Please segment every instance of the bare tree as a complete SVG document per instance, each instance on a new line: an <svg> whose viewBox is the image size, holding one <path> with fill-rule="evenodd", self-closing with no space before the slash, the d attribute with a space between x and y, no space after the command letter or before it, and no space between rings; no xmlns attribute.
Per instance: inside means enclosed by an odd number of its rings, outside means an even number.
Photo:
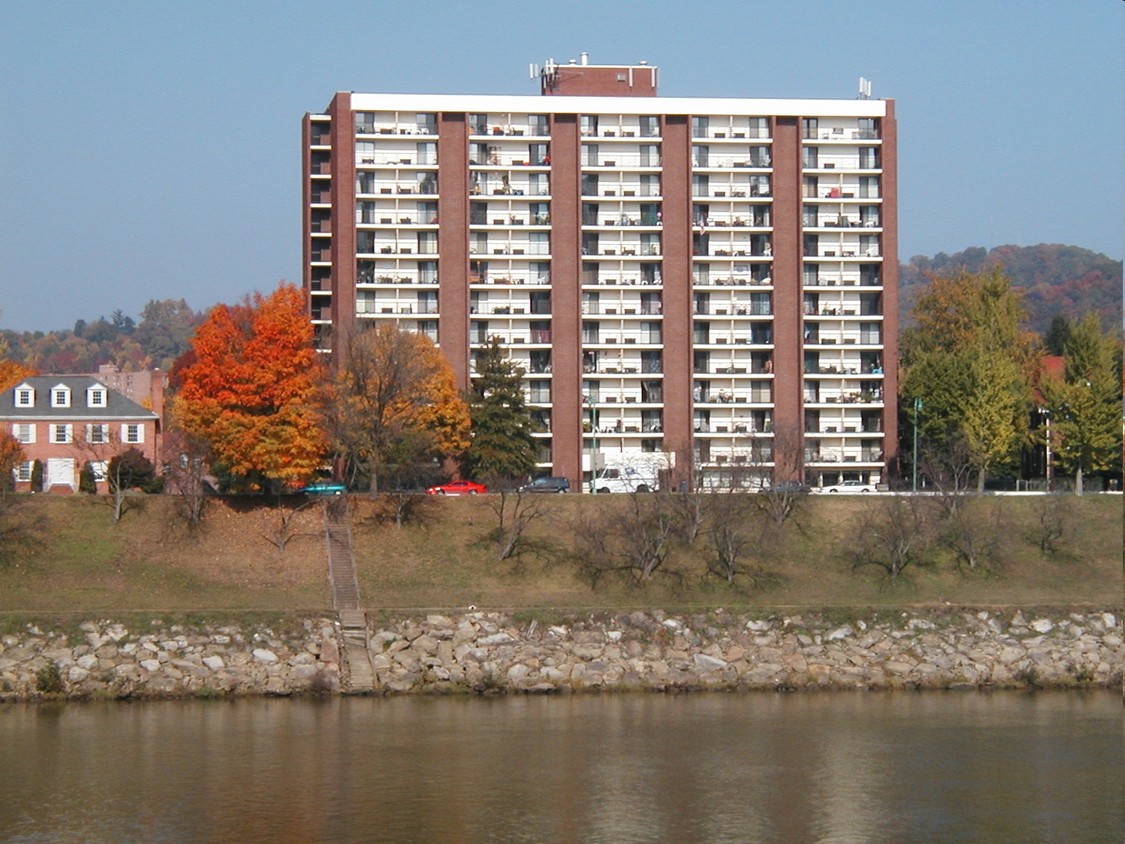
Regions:
<svg viewBox="0 0 1125 844"><path fill-rule="evenodd" d="M211 493L208 471L210 450L202 439L180 431L174 431L167 434L164 441L163 460L166 493L175 497L177 513L190 529L198 527L202 522L208 497Z"/></svg>
<svg viewBox="0 0 1125 844"><path fill-rule="evenodd" d="M540 546L529 534L529 529L533 523L548 515L547 496L524 493L517 488L502 488L486 498L487 505L497 519L494 526L486 536L495 546L498 562L513 558L519 561L524 553L535 550Z"/></svg>
<svg viewBox="0 0 1125 844"><path fill-rule="evenodd" d="M922 497L907 495L880 496L869 503L855 523L847 546L853 569L870 566L883 570L893 584L907 567L923 563L926 559L927 550L933 539L933 518Z"/></svg>
<svg viewBox="0 0 1125 844"><path fill-rule="evenodd" d="M576 529L576 553L580 567L594 585L606 574L618 575L634 586L650 581L657 573L679 578L681 574L667 567L670 556L683 534L682 516L675 505L671 493L643 494L633 493L614 497L614 505L620 498L620 506L606 507Z"/></svg>
<svg viewBox="0 0 1125 844"><path fill-rule="evenodd" d="M939 445L931 441L924 444L919 460L919 468L937 494L936 499L947 518L953 516L976 490L975 467L971 453L963 435L955 431Z"/></svg>
<svg viewBox="0 0 1125 844"><path fill-rule="evenodd" d="M1070 529L1073 517L1072 500L1061 495L1053 494L1040 497L1036 500L1034 509L1036 517L1036 524L1032 526L1029 537L1045 555L1054 555L1060 551L1059 542Z"/></svg>
<svg viewBox="0 0 1125 844"><path fill-rule="evenodd" d="M301 532L297 530L297 515L318 502L312 499L307 500L295 505L285 500L279 495L274 509L276 518L268 532L260 534L263 538L276 547L280 552L284 553L289 543L300 536L318 536L320 532Z"/></svg>
<svg viewBox="0 0 1125 844"><path fill-rule="evenodd" d="M139 505L141 500L136 493L138 487L150 488L155 478L155 468L150 460L138 449L122 441L118 432L106 424L89 424L86 428L83 438L74 442L75 450L86 457L92 465L95 480L106 484L114 523L119 522L129 510Z"/></svg>
<svg viewBox="0 0 1125 844"><path fill-rule="evenodd" d="M984 498L967 506L958 506L953 512L946 514L937 527L938 538L942 546L952 553L958 568L973 570L984 566L993 561L999 552L1000 539L1003 535L1001 512L1001 500L997 499L991 510L987 509L988 503Z"/></svg>
<svg viewBox="0 0 1125 844"><path fill-rule="evenodd" d="M769 542L768 534L775 530L766 519L764 512L751 497L741 494L715 491L709 494L706 501L707 521L706 533L708 540L707 570L709 575L720 577L729 584L734 584L739 577L753 577L753 569L747 564L756 553L760 556Z"/></svg>
<svg viewBox="0 0 1125 844"><path fill-rule="evenodd" d="M784 425L775 427L772 438L768 441L768 450L756 455L759 465L772 464L772 484L761 491L760 504L775 524L780 525L799 513L805 503L809 489L803 482L804 468L804 444L802 432L795 426ZM765 442L761 448L766 448Z"/></svg>

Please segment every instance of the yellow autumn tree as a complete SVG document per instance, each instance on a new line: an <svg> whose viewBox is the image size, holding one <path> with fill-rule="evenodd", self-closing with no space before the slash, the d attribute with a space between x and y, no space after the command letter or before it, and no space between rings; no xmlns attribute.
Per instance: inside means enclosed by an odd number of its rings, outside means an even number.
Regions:
<svg viewBox="0 0 1125 844"><path fill-rule="evenodd" d="M350 477L377 493L381 487L406 488L418 485L433 473L433 467L460 455L468 446L470 423L467 405L457 393L451 368L434 344L422 334L404 331L391 324L383 323L364 329L356 329L339 338L334 345L342 355L331 404L331 426L337 450L348 466Z"/></svg>
<svg viewBox="0 0 1125 844"><path fill-rule="evenodd" d="M284 284L267 297L257 293L234 306L216 305L196 332L182 366L176 367L179 390L174 402L174 421L183 431L201 438L211 447L216 470L228 478L232 488L248 491L301 482L311 477L327 451L322 419L324 375L313 341L313 333L305 311L302 293L294 285Z"/></svg>

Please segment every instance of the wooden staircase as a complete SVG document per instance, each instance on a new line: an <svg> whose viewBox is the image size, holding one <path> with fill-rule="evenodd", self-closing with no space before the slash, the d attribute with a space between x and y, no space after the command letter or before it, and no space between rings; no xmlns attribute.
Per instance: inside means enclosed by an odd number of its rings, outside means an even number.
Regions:
<svg viewBox="0 0 1125 844"><path fill-rule="evenodd" d="M342 680L345 693L358 694L371 693L374 687L375 677L370 658L366 615L359 605L359 591L354 559L349 509L346 495L324 502L325 535L329 577L333 599L333 605L339 616L343 641Z"/></svg>

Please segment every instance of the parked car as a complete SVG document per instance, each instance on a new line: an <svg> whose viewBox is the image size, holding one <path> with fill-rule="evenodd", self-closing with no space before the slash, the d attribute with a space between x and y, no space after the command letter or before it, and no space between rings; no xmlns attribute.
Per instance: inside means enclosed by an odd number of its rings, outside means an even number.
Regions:
<svg viewBox="0 0 1125 844"><path fill-rule="evenodd" d="M762 489L762 493L783 494L808 494L811 490L810 486L798 481L780 481Z"/></svg>
<svg viewBox="0 0 1125 844"><path fill-rule="evenodd" d="M568 479L564 477L541 477L533 480L520 488L519 492L536 493L564 493L568 492L570 487Z"/></svg>
<svg viewBox="0 0 1125 844"><path fill-rule="evenodd" d="M444 484L431 487L426 490L426 493L432 495L471 495L484 494L488 491L486 485L477 483L469 480L457 480Z"/></svg>
<svg viewBox="0 0 1125 844"><path fill-rule="evenodd" d="M297 491L298 493L312 495L341 495L345 493L346 489L345 485L331 481L317 481L301 487Z"/></svg>
<svg viewBox="0 0 1125 844"><path fill-rule="evenodd" d="M862 493L875 492L877 489L876 485L857 480L846 480L839 483L822 487L816 490L821 493Z"/></svg>

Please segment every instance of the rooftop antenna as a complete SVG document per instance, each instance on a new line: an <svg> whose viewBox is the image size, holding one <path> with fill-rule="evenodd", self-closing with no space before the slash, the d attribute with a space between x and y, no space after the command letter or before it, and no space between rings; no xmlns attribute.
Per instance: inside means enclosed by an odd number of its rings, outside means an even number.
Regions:
<svg viewBox="0 0 1125 844"><path fill-rule="evenodd" d="M858 87L858 99L869 99L871 96L871 81L863 77L860 77Z"/></svg>

